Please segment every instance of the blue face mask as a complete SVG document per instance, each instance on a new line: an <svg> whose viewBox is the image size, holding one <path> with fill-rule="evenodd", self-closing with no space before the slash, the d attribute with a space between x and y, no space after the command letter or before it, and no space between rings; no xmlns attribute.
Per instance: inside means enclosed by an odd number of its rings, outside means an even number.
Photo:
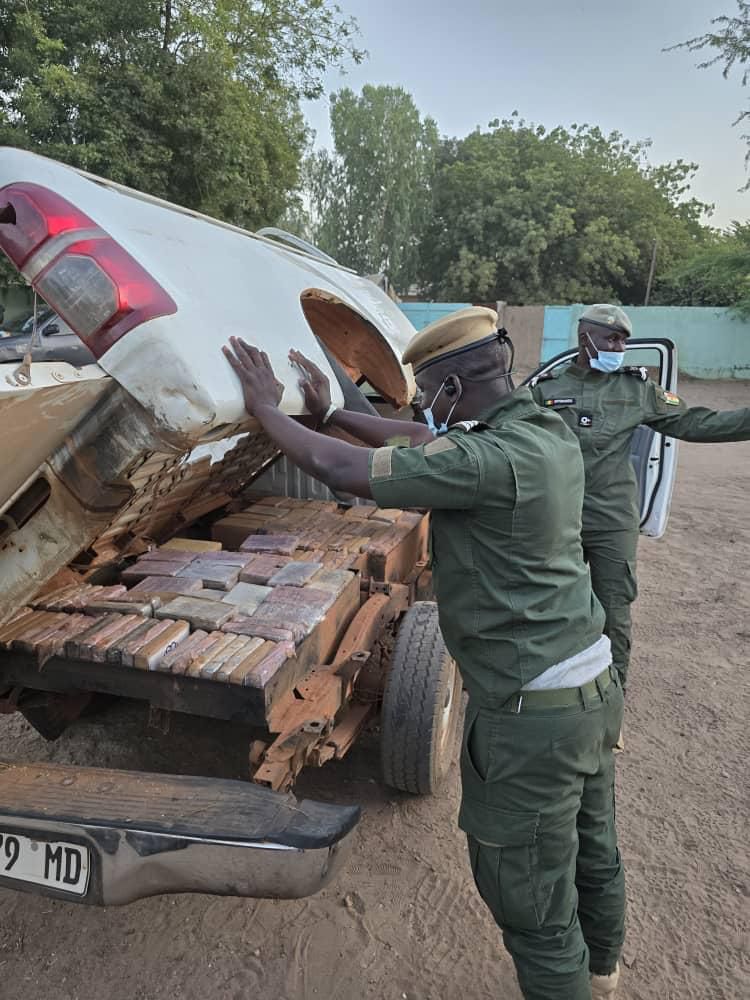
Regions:
<svg viewBox="0 0 750 1000"><path fill-rule="evenodd" d="M622 365L624 358L624 352L612 352L599 350L596 357L589 355L591 367L603 373L611 373L619 370ZM595 351L597 350L588 332L586 335Z"/></svg>
<svg viewBox="0 0 750 1000"><path fill-rule="evenodd" d="M444 390L445 382L443 382L434 397L430 406L422 410L428 429L436 436L447 432L450 419L457 404L458 400L452 406L446 418L439 427L435 423L433 412L433 408L440 395Z"/></svg>

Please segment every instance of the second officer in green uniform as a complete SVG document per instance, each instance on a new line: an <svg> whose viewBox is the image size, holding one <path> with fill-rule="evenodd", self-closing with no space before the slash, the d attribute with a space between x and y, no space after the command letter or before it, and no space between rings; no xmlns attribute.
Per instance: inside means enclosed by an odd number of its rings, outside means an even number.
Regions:
<svg viewBox="0 0 750 1000"><path fill-rule="evenodd" d="M583 553L590 567L593 588L606 612L605 632L611 640L613 661L626 688L631 645L631 604L637 596L636 556L640 519L636 477L630 458L631 438L641 423L671 437L696 442L730 442L750 439L750 408L720 412L701 407L690 407L678 396L666 391L649 378L645 368L622 367L627 339L632 335L632 324L626 313L616 305L600 304L589 306L580 318L578 329L579 353L576 361L553 377L542 377L531 390L538 404L557 412L578 437L585 467L585 492L582 523Z"/></svg>
<svg viewBox="0 0 750 1000"><path fill-rule="evenodd" d="M304 371L302 385L308 408L319 420L370 445L362 448L308 429L279 410L283 389L264 354L235 339L225 353L241 383L247 409L292 461L333 488L376 500L383 507L430 507L435 589L444 641L459 665L469 696L461 760L462 796L459 824L466 833L472 870L478 889L502 931L526 1000L589 1000L615 996L624 934L624 877L615 828L613 747L621 724L623 701L607 638L601 634L605 615L592 593L580 541L584 470L576 439L553 413L539 410L527 388L511 393L509 356L494 311L466 308L429 326L414 337L402 359L413 366L426 426L334 409L326 377L310 361L293 352L291 360ZM410 440L409 448L388 444L394 436Z"/></svg>

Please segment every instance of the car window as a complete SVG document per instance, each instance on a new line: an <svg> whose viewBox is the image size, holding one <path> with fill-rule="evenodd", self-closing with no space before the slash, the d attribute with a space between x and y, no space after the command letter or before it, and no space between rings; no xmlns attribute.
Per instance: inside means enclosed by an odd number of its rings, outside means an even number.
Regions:
<svg viewBox="0 0 750 1000"><path fill-rule="evenodd" d="M15 335L20 335L31 334L34 322L34 312L31 313L4 325L4 330ZM51 318L53 315L53 311L50 307L45 305L37 310L37 324L40 325Z"/></svg>

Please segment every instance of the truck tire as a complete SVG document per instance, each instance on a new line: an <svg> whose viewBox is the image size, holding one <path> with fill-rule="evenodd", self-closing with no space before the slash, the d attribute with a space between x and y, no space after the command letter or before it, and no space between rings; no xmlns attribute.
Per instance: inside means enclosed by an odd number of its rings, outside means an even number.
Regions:
<svg viewBox="0 0 750 1000"><path fill-rule="evenodd" d="M461 711L462 683L456 663L448 653L439 628L437 605L432 602L417 602L407 610L400 624L384 689L381 728L381 754L383 778L387 785L414 794L433 795L449 769L455 754L457 729Z"/></svg>

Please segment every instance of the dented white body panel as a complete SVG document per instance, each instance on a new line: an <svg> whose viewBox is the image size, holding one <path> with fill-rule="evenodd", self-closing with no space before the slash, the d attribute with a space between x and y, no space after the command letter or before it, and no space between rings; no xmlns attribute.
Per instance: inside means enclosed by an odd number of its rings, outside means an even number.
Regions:
<svg viewBox="0 0 750 1000"><path fill-rule="evenodd" d="M289 348L296 348L311 357L332 379L334 401L341 403L340 391L303 310L303 298L310 297L349 309L353 324L364 322L390 362L390 371L379 373L391 387L391 396L405 403L413 391L410 373L400 365L400 358L414 330L399 309L374 283L349 271L231 226L90 176L54 161L23 151L0 148L0 187L19 182L39 184L59 194L85 213L138 261L177 303L177 313L148 321L123 336L100 359L100 365L148 410L168 435L176 434L192 442L247 420L236 377L220 351L230 336L240 336L266 351L285 389L282 408L291 415L306 412L298 384L299 373L288 362Z"/></svg>
<svg viewBox="0 0 750 1000"><path fill-rule="evenodd" d="M19 384L13 364L0 365L0 414L3 420L0 485L0 621L7 618L59 570L73 562L91 568L110 559L133 539L158 540L239 494L278 453L246 411L238 381L220 348L237 335L266 351L285 390L281 408L292 416L306 413L298 382L300 374L287 360L292 347L312 358L329 375L334 402L344 404L341 390L320 343L331 352L352 379L365 379L400 406L412 399L414 384L411 370L399 361L414 329L398 308L374 283L311 253L301 252L24 151L0 147L0 209L4 209L2 189L14 184L36 184L62 198L124 249L173 300L177 311L131 328L92 364L79 370L63 363L33 363L28 386ZM24 273L34 286L55 252L51 244L43 266L44 246L25 261Z"/></svg>

